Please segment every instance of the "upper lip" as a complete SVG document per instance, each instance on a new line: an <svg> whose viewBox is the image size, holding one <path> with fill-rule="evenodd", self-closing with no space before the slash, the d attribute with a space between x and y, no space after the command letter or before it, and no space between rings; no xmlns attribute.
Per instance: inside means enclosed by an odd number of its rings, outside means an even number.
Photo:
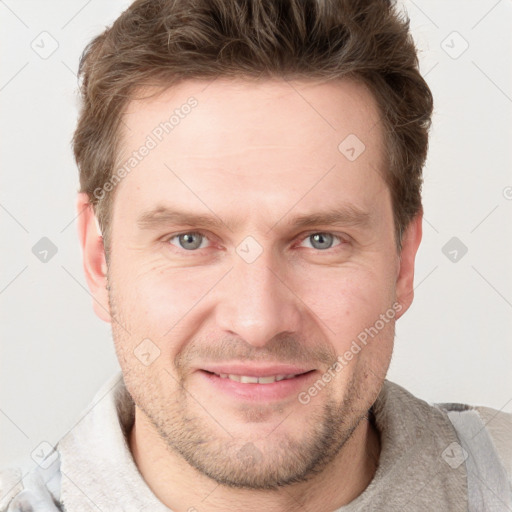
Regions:
<svg viewBox="0 0 512 512"><path fill-rule="evenodd" d="M313 370L312 368L298 367L300 366L277 364L264 366L260 365L237 363L231 364L212 364L199 369L218 374L228 374L249 376L262 377L281 375L298 375Z"/></svg>

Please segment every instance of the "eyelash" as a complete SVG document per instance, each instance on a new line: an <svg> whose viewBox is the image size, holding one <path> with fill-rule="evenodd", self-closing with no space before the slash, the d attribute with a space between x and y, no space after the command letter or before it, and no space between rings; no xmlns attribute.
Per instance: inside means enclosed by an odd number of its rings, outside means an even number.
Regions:
<svg viewBox="0 0 512 512"><path fill-rule="evenodd" d="M332 235L335 240L336 238L339 242L338 244L333 246L328 249L322 250L311 248L306 249L312 249L319 253L323 252L327 253L333 249L344 245L348 242L347 235L341 236L341 234L337 234L332 232L326 231L313 231L308 233L301 236L300 243L307 239L313 235L318 234L325 234ZM191 255L199 253L200 249L190 250L183 249L170 243L174 239L186 234L194 234L202 236L211 242L211 241L207 234L201 231L186 231L175 234L166 237L163 241L171 247L178 252L183 253L190 253Z"/></svg>

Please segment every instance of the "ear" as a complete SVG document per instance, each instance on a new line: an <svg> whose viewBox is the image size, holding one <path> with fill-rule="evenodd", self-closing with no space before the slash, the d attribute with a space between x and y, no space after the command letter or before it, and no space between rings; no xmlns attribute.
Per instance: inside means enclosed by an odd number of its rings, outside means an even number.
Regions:
<svg viewBox="0 0 512 512"><path fill-rule="evenodd" d="M78 225L78 233L83 255L83 266L87 283L93 297L93 307L94 311L98 317L106 322L111 322L107 286L107 268L103 241L92 206L86 193L79 193L77 199Z"/></svg>
<svg viewBox="0 0 512 512"><path fill-rule="evenodd" d="M399 265L396 286L396 300L401 304L402 308L396 315L397 320L409 309L414 297L414 273L415 259L422 237L422 212L419 212L411 221L404 231L402 239L402 248L400 254Z"/></svg>

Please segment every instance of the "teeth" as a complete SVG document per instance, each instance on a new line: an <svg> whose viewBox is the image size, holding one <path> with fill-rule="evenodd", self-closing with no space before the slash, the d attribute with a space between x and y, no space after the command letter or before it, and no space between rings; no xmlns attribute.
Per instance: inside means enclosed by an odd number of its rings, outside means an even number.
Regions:
<svg viewBox="0 0 512 512"><path fill-rule="evenodd" d="M242 383L258 383L258 377L244 376L240 376L239 381ZM232 378L231 374L228 378Z"/></svg>
<svg viewBox="0 0 512 512"><path fill-rule="evenodd" d="M260 377L257 379L258 383L265 384L276 382L277 378L276 376L269 376L265 377Z"/></svg>
<svg viewBox="0 0 512 512"><path fill-rule="evenodd" d="M222 378L227 378L234 381L246 384L251 383L268 384L283 380L292 378L296 376L296 374L284 375L269 376L261 377L251 376L247 376L231 374L219 374L215 374Z"/></svg>

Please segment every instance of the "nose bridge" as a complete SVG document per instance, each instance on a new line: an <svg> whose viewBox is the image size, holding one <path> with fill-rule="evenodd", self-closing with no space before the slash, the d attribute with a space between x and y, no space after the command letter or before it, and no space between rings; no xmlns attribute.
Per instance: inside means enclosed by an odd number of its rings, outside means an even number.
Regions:
<svg viewBox="0 0 512 512"><path fill-rule="evenodd" d="M278 334L286 332L294 332L299 328L300 314L298 307L298 300L288 287L272 257L271 251L268 249L262 252L253 262L246 261L243 256L235 255L233 268L224 283L222 296L217 307L217 318L218 326L225 331L237 335L250 344L256 346L263 346Z"/></svg>

